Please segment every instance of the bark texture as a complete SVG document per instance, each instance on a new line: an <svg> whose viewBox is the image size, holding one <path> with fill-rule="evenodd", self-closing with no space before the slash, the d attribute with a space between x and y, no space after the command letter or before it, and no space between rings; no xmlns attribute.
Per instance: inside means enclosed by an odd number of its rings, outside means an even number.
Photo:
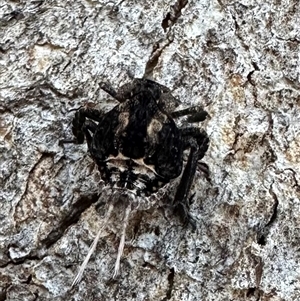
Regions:
<svg viewBox="0 0 300 301"><path fill-rule="evenodd" d="M300 300L299 206L300 202L300 61L300 6L298 0L232 1L228 0L126 1L57 1L15 1L3 0L0 4L0 276L0 301L67 300L114 300L183 301L206 300L289 301ZM70 291L70 285L103 220L107 196L99 175L83 144L59 146L58 140L71 137L71 122L74 112L68 112L86 103L94 103L108 111L115 103L99 87L99 82L107 80L117 87L129 80L130 76L154 79L172 89L174 95L180 97L184 107L201 103L211 116L202 125L210 136L210 148L203 161L209 165L211 174L210 183L198 169L193 189L196 196L190 212L197 218L197 230L183 227L167 205L165 196L174 194L177 182L172 183L158 195L157 207L132 215L127 231L125 251L121 264L121 276L114 281L110 280L119 242L121 212L116 210L79 284Z"/></svg>

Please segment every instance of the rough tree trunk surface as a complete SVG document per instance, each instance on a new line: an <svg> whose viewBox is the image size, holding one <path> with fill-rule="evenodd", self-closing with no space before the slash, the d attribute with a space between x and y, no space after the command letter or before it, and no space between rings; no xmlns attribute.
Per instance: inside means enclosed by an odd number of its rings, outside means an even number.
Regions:
<svg viewBox="0 0 300 301"><path fill-rule="evenodd" d="M0 7L0 188L0 300L152 300L247 300L251 301L300 300L299 204L300 140L299 79L300 6L298 0L232 1L224 0L130 1L16 1L2 0ZM71 290L71 283L103 220L107 196L98 172L84 145L58 145L59 139L72 138L71 123L75 109L86 103L94 103L108 111L117 103L99 88L100 81L108 81L116 87L129 81L131 76L150 78L169 87L182 102L182 108L201 103L209 113L209 118L201 125L210 136L210 148L203 160L210 168L210 182L198 168L192 191L196 196L190 211L197 219L197 228L184 227L161 197L161 203L151 210L139 212L132 216L127 230L125 251L121 263L121 274L116 280L110 280L119 242L120 211L112 217L88 265L81 282ZM165 194L173 195L178 181L173 181L164 190Z"/></svg>

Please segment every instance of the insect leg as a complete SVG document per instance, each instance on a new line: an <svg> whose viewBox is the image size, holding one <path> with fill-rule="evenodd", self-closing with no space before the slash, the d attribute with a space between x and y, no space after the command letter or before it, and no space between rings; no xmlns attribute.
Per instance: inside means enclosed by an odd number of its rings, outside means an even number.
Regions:
<svg viewBox="0 0 300 301"><path fill-rule="evenodd" d="M174 200L175 210L180 216L184 223L189 222L194 226L194 222L192 218L189 213L189 197L188 197L190 190L194 177L196 170L198 159L198 149L192 148L189 155L188 160L182 175L179 185L178 185Z"/></svg>
<svg viewBox="0 0 300 301"><path fill-rule="evenodd" d="M103 112L100 111L95 109L89 108L82 108L75 113L75 116L72 122L72 131L77 140L76 142L81 145L84 141L84 125L87 124L86 118L88 118L94 121L98 122L102 120ZM91 126L91 123L88 123L89 127L95 131L95 126Z"/></svg>
<svg viewBox="0 0 300 301"><path fill-rule="evenodd" d="M196 171L197 166L197 162L203 157L208 148L208 144L209 140L206 133L197 128L187 128L181 130L182 134L185 144L185 148L190 148L190 151L187 163L184 170L179 184L176 192L174 201L175 209L180 215L184 222L190 222L194 227L195 225L194 221L188 211L189 207L189 197L188 197L190 190Z"/></svg>
<svg viewBox="0 0 300 301"><path fill-rule="evenodd" d="M133 97L133 95L137 94L143 91L143 92L147 91L152 94L152 93L157 94L155 97L159 98L159 91L163 92L162 91L163 89L167 89L167 88L153 81L145 79L138 78L134 78L130 83L127 83L121 86L118 90L118 91L113 88L109 83L101 82L100 84L100 88L102 89L110 95L117 100L122 103L123 102L127 99L129 99Z"/></svg>
<svg viewBox="0 0 300 301"><path fill-rule="evenodd" d="M204 156L208 148L209 143L209 139L206 132L203 130L196 127L188 127L181 129L181 132L184 143L184 149L195 147L199 149L198 154L198 160L201 160Z"/></svg>
<svg viewBox="0 0 300 301"><path fill-rule="evenodd" d="M87 143L89 151L92 153L93 149L92 147L92 143L93 139L91 133L94 134L97 128L97 124L94 122L90 120L86 120L82 128L82 132L83 131L86 138Z"/></svg>
<svg viewBox="0 0 300 301"><path fill-rule="evenodd" d="M189 108L177 111L172 112L171 114L172 118L178 118L184 116L189 115L187 121L192 123L193 122L200 122L205 120L208 114L201 106L195 106Z"/></svg>
<svg viewBox="0 0 300 301"><path fill-rule="evenodd" d="M100 88L106 92L111 96L117 100L122 103L123 102L127 99L131 97L132 97L132 93L133 91L138 89L138 87L142 85L144 82L144 80L142 79L133 79L132 82L128 83L125 84L120 87L118 91L115 90L110 84L103 82L100 83Z"/></svg>
<svg viewBox="0 0 300 301"><path fill-rule="evenodd" d="M92 121L97 121L97 122L101 121L103 114L104 113L100 111L95 109L89 108L81 108L76 112L72 122L72 130L73 134L75 137L75 139L66 139L60 140L59 144L69 143L73 143L80 144L84 143L84 139L86 136L87 140L90 136L90 134L85 130L87 129L93 133L95 132L97 124ZM90 120L86 120L86 118L92 119Z"/></svg>

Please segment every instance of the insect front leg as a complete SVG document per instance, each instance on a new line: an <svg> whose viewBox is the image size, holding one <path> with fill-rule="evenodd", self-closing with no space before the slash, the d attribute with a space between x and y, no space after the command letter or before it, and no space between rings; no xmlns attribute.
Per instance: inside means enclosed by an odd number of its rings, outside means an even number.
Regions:
<svg viewBox="0 0 300 301"><path fill-rule="evenodd" d="M99 122L104 114L100 111L95 109L89 108L81 108L76 112L72 122L72 130L73 134L75 137L75 139L66 139L60 140L59 144L71 143L80 144L84 143L84 140L86 136L86 138L88 143L88 145L91 140L91 136L89 132L87 131L95 132L97 125L94 121L95 121ZM91 120L87 120L88 117Z"/></svg>
<svg viewBox="0 0 300 301"><path fill-rule="evenodd" d="M84 140L84 135L86 131L85 127L88 127L93 133L95 130L95 126L97 125L93 122L87 122L87 118L91 120L99 122L102 118L103 114L101 111L95 109L89 108L82 108L75 113L75 116L72 122L72 131L77 140L77 143L82 144Z"/></svg>

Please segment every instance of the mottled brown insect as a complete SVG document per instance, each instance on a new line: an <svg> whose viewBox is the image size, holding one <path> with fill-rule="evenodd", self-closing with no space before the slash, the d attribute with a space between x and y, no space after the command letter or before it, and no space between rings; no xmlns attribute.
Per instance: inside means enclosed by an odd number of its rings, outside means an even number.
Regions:
<svg viewBox="0 0 300 301"><path fill-rule="evenodd" d="M75 114L72 125L72 129L75 139L67 142L82 144L86 139L89 152L99 168L102 178L114 191L113 196L109 201L109 207L105 217L105 225L108 220L116 199L122 200L124 207L123 229L116 262L114 276L118 274L120 260L124 247L126 226L128 222L130 212L135 208L143 208L144 201L149 196L174 179L181 175L181 179L176 192L174 202L174 207L184 221L192 221L188 209L188 204L190 188L194 177L198 161L202 159L208 148L209 140L205 131L195 127L178 128L173 119L188 115L188 121L193 122L203 121L208 114L200 107L194 107L178 111L174 111L180 103L171 93L168 88L153 81L145 79L134 79L131 83L123 85L117 92L109 85L101 82L101 88L120 102L110 112L104 113L94 109L86 108L79 109ZM95 248L103 229L101 227L82 266L72 286L79 282L88 261ZM183 152L189 148L189 157L183 173Z"/></svg>

